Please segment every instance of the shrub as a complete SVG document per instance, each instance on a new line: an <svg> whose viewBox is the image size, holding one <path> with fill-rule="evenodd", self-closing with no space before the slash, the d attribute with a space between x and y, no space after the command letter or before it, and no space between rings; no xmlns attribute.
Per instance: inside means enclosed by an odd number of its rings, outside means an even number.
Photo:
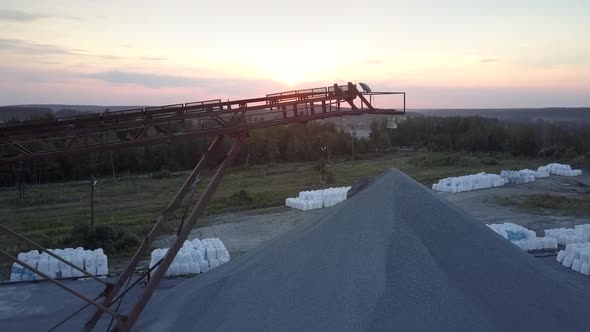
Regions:
<svg viewBox="0 0 590 332"><path fill-rule="evenodd" d="M426 155L418 156L411 158L408 162L412 165L421 168L435 167L448 166L453 166L459 164L463 164L464 162L460 156L456 154L444 154L442 155Z"/></svg>
<svg viewBox="0 0 590 332"><path fill-rule="evenodd" d="M153 178L151 179L161 179L170 178L173 176L171 172L168 170L164 169L153 173L151 177Z"/></svg>
<svg viewBox="0 0 590 332"><path fill-rule="evenodd" d="M326 184L334 184L336 182L335 177L335 176L334 172L326 170L325 175Z"/></svg>
<svg viewBox="0 0 590 332"><path fill-rule="evenodd" d="M480 160L483 165L491 166L498 165L498 161L495 158L489 157L485 158L483 158Z"/></svg>
<svg viewBox="0 0 590 332"><path fill-rule="evenodd" d="M93 250L99 248L103 248L104 252L111 253L118 251L127 251L139 245L139 239L124 229L117 229L108 225L100 225L93 227L87 224L80 224L82 225L77 225L73 228L69 237L64 240L64 243L73 247L82 247Z"/></svg>

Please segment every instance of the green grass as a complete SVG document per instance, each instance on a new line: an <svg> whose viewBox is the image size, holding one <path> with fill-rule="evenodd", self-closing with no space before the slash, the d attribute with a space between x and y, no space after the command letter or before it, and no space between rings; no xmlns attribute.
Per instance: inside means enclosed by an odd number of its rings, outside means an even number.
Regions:
<svg viewBox="0 0 590 332"><path fill-rule="evenodd" d="M507 206L516 205L517 203L517 202L513 197L505 196L501 196L499 197L495 197L495 203L497 203L503 206Z"/></svg>
<svg viewBox="0 0 590 332"><path fill-rule="evenodd" d="M242 164L229 169L205 214L213 214L283 205L285 198L297 195L299 191L329 187L353 185L360 177L375 176L392 167L397 167L418 181L429 185L441 178L480 172L498 172L503 169L535 168L544 163L539 160L521 159L502 156L467 154L456 154L430 153L404 154L390 154L375 159L351 161L333 160L327 164L326 171L333 174L333 184L321 185L321 175L317 170L317 162L283 163L271 165L260 165L250 166L247 171ZM90 202L89 185L86 181L36 185L25 188L29 199L23 202L16 200L17 192L15 188L0 188L0 222L5 225L49 248L61 247L75 225L90 222ZM141 238L146 234L187 176L188 172L165 174L160 172L153 176L149 174L125 176L116 180L109 178L101 179L95 190L95 224L100 225L116 225ZM5 236L0 236L0 245L12 252L18 252L29 248ZM167 230L175 229L184 211L183 207L175 212L173 220L168 223ZM110 255L125 255L128 253L110 253ZM497 160L493 164L489 159Z"/></svg>
<svg viewBox="0 0 590 332"><path fill-rule="evenodd" d="M590 197L569 197L551 194L536 194L534 195L529 195L523 198L518 205L522 208L543 214L548 213L561 213L561 214L577 216L584 215L590 215Z"/></svg>

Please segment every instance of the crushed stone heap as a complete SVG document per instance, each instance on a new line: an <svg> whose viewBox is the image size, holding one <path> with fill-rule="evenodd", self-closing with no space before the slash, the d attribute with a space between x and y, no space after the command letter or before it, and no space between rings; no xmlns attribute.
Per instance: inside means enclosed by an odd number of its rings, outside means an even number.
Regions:
<svg viewBox="0 0 590 332"><path fill-rule="evenodd" d="M150 301L135 328L139 331L233 330L240 331L277 330L284 331L319 330L342 331L375 330L422 331L587 331L590 321L590 296L569 283L556 271L541 264L528 254L398 170L392 169L354 196L290 232L208 273L185 281L176 287L162 291Z"/></svg>

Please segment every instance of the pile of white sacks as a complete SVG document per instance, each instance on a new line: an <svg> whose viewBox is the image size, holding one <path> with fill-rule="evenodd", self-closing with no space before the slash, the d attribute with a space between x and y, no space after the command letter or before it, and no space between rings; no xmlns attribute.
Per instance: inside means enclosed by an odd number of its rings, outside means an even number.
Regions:
<svg viewBox="0 0 590 332"><path fill-rule="evenodd" d="M564 245L582 243L590 242L590 224L584 224L582 225L576 225L574 229L568 228L561 228L549 229L545 230L546 236L550 236L556 239L560 245Z"/></svg>
<svg viewBox="0 0 590 332"><path fill-rule="evenodd" d="M505 223L501 224L488 224L487 226L506 239L526 251L546 249L556 249L558 244L557 240L555 238L548 236L542 237L537 237L535 232L522 226L511 223Z"/></svg>
<svg viewBox="0 0 590 332"><path fill-rule="evenodd" d="M547 177L551 174L555 174L565 176L577 176L582 174L582 170L572 170L570 165L554 163L545 166L541 166L536 170L525 169L516 171L508 170L503 170L499 175L482 173L457 177L450 177L439 180L439 182L432 185L432 189L436 191L456 193L466 191L496 187L502 186L507 183L516 184L520 184L533 182L536 178Z"/></svg>
<svg viewBox="0 0 590 332"><path fill-rule="evenodd" d="M566 245L565 250L560 251L557 256L557 261L561 263L565 267L570 268L575 271L581 273L585 275L590 275L590 243L573 243Z"/></svg>
<svg viewBox="0 0 590 332"><path fill-rule="evenodd" d="M108 275L108 259L102 249L90 250L85 250L80 247L75 249L71 248L48 250L56 255L92 274L100 276ZM25 253L19 253L17 258L28 265L53 278L61 278L84 277L83 273L60 261L44 252L39 253L36 249ZM10 281L17 281L38 280L43 279L41 276L25 268L18 263L14 263L11 270Z"/></svg>
<svg viewBox="0 0 590 332"><path fill-rule="evenodd" d="M570 165L564 164L554 163L552 163L545 166L542 166L538 168L538 172L547 172L553 174L564 176L578 176L582 174L582 170L578 169L576 170L572 169Z"/></svg>
<svg viewBox="0 0 590 332"><path fill-rule="evenodd" d="M432 189L436 191L455 193L480 189L503 186L506 182L503 178L496 174L478 173L480 174L469 175L457 177L450 177L439 180L439 182L432 185Z"/></svg>
<svg viewBox="0 0 590 332"><path fill-rule="evenodd" d="M501 171L500 176L504 179L506 183L517 184L529 183L534 181L535 180L535 176L527 172L527 173L522 172L520 171L505 170ZM527 170L525 171L529 171L531 170Z"/></svg>
<svg viewBox="0 0 590 332"><path fill-rule="evenodd" d="M196 239L184 242L183 246L179 251L166 272L164 277L177 276L185 276L208 272L208 271L228 262L231 259L229 253L219 238L208 238L202 240ZM151 253L150 269L162 259L166 255L168 248L156 249Z"/></svg>
<svg viewBox="0 0 590 332"><path fill-rule="evenodd" d="M284 204L288 207L306 211L316 209L333 206L347 199L347 193L351 187L340 187L336 188L330 188L321 190L305 191L300 192L298 197L294 198L287 198Z"/></svg>

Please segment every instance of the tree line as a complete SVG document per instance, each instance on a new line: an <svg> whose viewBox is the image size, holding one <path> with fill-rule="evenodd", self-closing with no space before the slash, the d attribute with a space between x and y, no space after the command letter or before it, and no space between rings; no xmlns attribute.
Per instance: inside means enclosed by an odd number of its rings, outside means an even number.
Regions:
<svg viewBox="0 0 590 332"><path fill-rule="evenodd" d="M573 123L551 123L540 121L532 123L507 123L499 120L479 117L445 117L411 116L405 121L399 122L396 129L389 128L387 119L375 119L370 126L369 138L356 138L352 130L345 130L326 120L304 124L296 124L251 131L249 145L239 157L238 164L252 165L281 162L314 161L336 157L341 158L366 157L368 153L389 151L398 147L408 147L446 152L505 152L516 156L533 157L538 156L557 159L584 156L590 159L590 127ZM54 181L85 180L92 174L96 176L110 176L114 174L155 172L163 170L174 171L186 170L193 167L210 144L211 138L200 138L187 141L68 156L24 162L23 173L27 183L38 183ZM18 164L0 167L0 185L14 185L17 180Z"/></svg>

